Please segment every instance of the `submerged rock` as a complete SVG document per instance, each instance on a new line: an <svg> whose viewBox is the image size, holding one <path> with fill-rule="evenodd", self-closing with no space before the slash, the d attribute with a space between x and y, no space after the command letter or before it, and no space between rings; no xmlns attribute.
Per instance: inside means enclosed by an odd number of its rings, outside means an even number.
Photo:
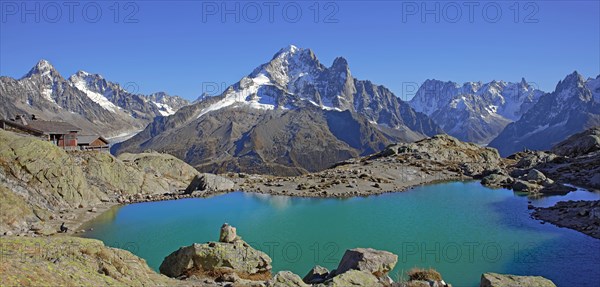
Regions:
<svg viewBox="0 0 600 287"><path fill-rule="evenodd" d="M480 287L557 287L552 281L540 276L521 276L511 275L492 273L484 273L481 278Z"/></svg>

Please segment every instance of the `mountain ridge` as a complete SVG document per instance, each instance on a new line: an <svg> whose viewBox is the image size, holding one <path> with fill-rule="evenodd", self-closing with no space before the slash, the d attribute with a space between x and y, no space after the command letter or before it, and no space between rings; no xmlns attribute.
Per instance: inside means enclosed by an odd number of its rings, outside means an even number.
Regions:
<svg viewBox="0 0 600 287"><path fill-rule="evenodd" d="M259 66L238 82L228 87L221 95L205 99L182 109L172 116L165 118L158 118L139 134L115 147L116 152L154 149L173 154L203 171L215 172L236 171L263 173L269 172L291 175L324 169L342 160L381 150L389 143L412 141L440 133L443 131L425 115L416 112L385 87L353 78L346 59L337 57L329 68L321 64L312 50L299 48L292 45L278 51L271 60Z"/></svg>
<svg viewBox="0 0 600 287"><path fill-rule="evenodd" d="M18 79L4 76L0 76L0 95L7 100L0 105L0 116L8 119L24 114L34 114L40 119L72 122L88 133L102 134L108 137L144 128L154 117L168 115L190 102L179 97L158 93L146 96L127 92L118 84L108 81L98 74L92 74L81 70L67 78L62 76L49 61L41 59L25 75Z"/></svg>

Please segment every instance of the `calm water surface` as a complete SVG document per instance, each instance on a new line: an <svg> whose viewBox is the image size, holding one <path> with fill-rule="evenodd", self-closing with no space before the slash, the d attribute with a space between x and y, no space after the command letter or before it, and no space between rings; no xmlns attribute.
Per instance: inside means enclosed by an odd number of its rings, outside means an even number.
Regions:
<svg viewBox="0 0 600 287"><path fill-rule="evenodd" d="M391 276L395 281L402 272L416 266L436 268L453 286L478 286L482 272L492 272L543 276L551 279L559 286L595 286L600 280L600 241L569 229L560 228L531 219L527 207L528 198L503 189L494 190L486 188L475 182L454 182L419 187L407 192L361 198L341 199L314 199L259 195L237 192L211 198L142 203L113 208L88 224L86 228L94 227L84 236L100 239L110 246L127 249L145 259L151 267L157 270L164 257L181 246L218 240L221 223L227 222L237 227L238 233L255 248L265 251L273 260L274 271L290 270L302 276L316 264L334 269L347 248L368 247L390 251L399 255L399 261ZM600 194L580 190L564 197L556 196L533 200L535 206L549 206L560 200L600 199Z"/></svg>

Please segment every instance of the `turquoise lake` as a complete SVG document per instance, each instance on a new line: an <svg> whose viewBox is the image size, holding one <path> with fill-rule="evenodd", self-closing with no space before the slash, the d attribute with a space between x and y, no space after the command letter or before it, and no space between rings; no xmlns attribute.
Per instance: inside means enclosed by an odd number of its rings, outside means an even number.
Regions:
<svg viewBox="0 0 600 287"><path fill-rule="evenodd" d="M561 200L600 200L600 194L581 190L568 195L533 199L502 189L489 189L476 182L452 182L418 187L405 192L347 199L319 199L272 196L236 192L210 198L142 203L113 208L87 224L85 229L94 228L83 236L101 240L110 246L126 249L145 259L152 268L157 270L164 257L182 246L218 240L220 226L225 222L237 227L238 234L254 247L266 252L273 260L273 271L290 270L302 277L312 267L318 264L334 270L346 249L358 247L368 247L390 251L399 256L398 264L390 275L395 281L401 273L413 267L431 267L440 271L446 281L456 286L478 286L481 274L485 272L507 273L521 275L540 275L551 279L559 286L595 286L600 280L600 241L572 230L531 219L527 204L530 199L535 206L549 206Z"/></svg>

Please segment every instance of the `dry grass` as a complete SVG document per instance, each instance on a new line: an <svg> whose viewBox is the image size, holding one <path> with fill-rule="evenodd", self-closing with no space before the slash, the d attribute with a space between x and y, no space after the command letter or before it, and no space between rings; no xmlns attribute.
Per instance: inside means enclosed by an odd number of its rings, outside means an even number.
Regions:
<svg viewBox="0 0 600 287"><path fill-rule="evenodd" d="M409 280L431 280L438 281L442 280L440 273L436 271L437 270L431 268L427 269L418 268L414 268L410 270L407 273Z"/></svg>

